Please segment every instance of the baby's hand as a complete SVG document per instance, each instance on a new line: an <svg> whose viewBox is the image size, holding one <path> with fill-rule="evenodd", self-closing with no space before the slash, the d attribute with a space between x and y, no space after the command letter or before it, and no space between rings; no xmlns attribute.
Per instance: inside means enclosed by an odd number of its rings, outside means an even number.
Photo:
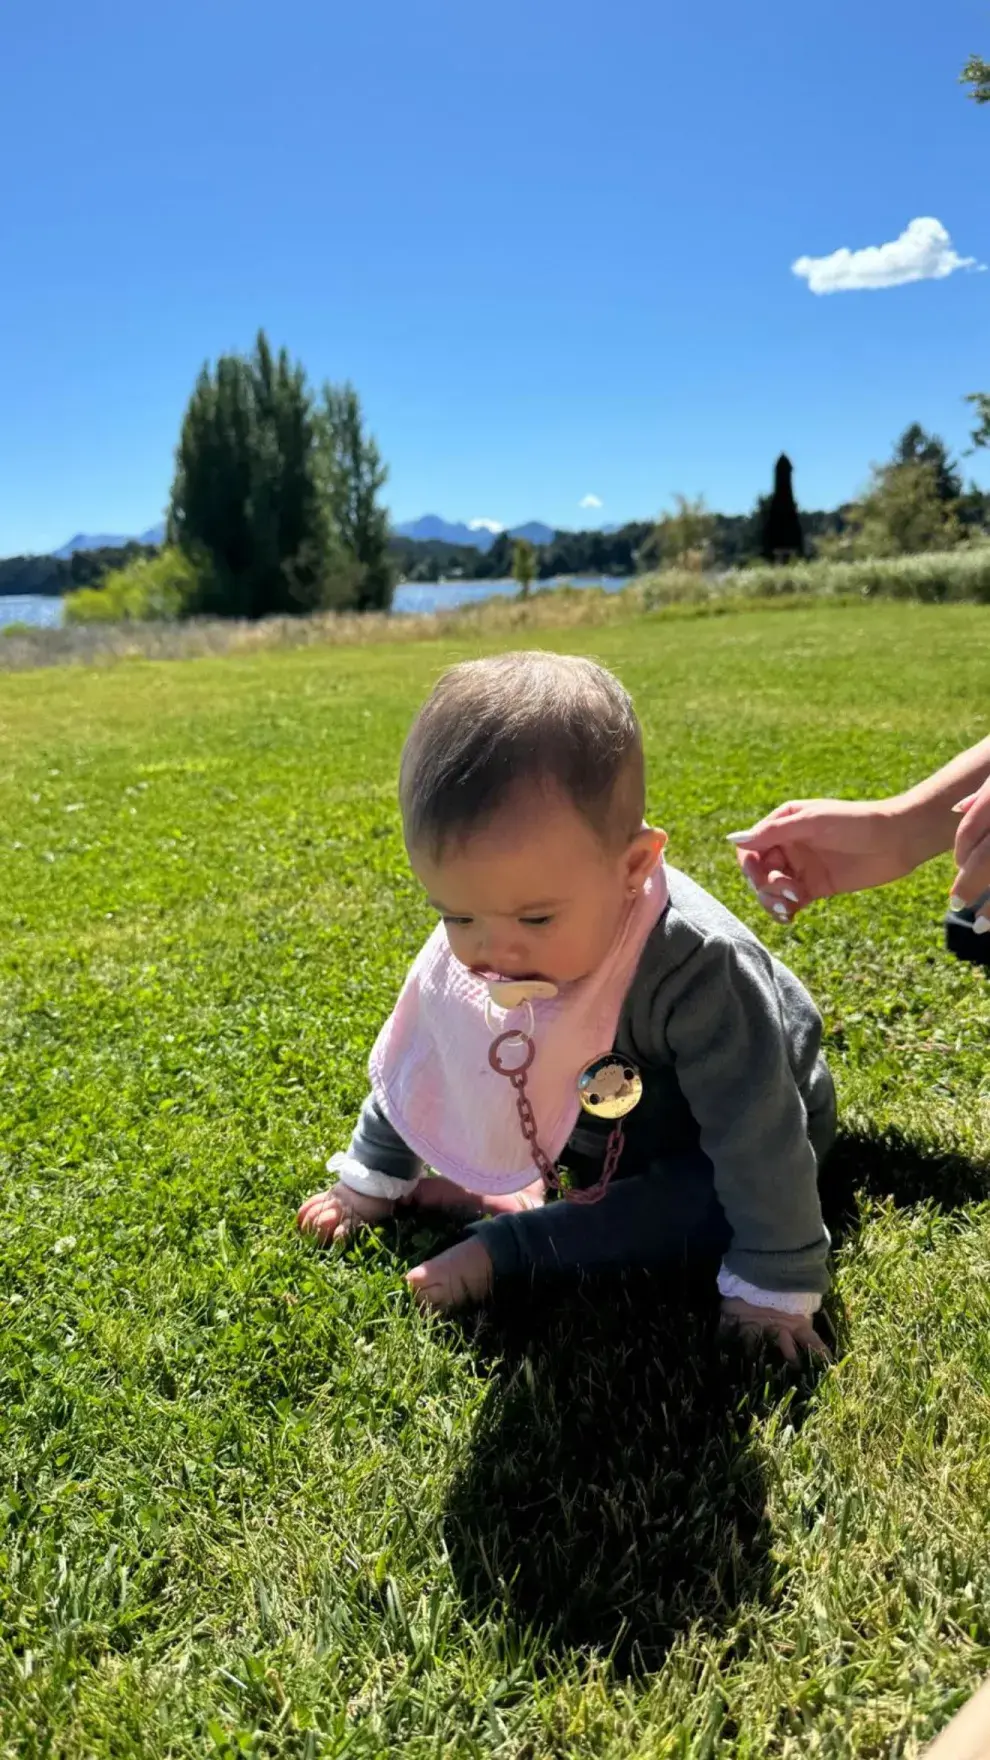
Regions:
<svg viewBox="0 0 990 1760"><path fill-rule="evenodd" d="M300 1207L297 1217L298 1226L302 1232L314 1233L321 1243L342 1241L355 1227L374 1225L384 1220L394 1212L394 1205L391 1200L373 1197L357 1193L341 1182L328 1189L311 1197Z"/></svg>
<svg viewBox="0 0 990 1760"><path fill-rule="evenodd" d="M829 1361L832 1353L816 1330L810 1317L752 1305L740 1298L727 1298L722 1301L722 1326L724 1330L737 1330L748 1348L754 1348L763 1337L773 1338L787 1362L799 1363L801 1349Z"/></svg>
<svg viewBox="0 0 990 1760"><path fill-rule="evenodd" d="M480 1241L472 1236L407 1273L406 1281L420 1306L445 1311L484 1301L491 1292L493 1281L493 1264L488 1252Z"/></svg>

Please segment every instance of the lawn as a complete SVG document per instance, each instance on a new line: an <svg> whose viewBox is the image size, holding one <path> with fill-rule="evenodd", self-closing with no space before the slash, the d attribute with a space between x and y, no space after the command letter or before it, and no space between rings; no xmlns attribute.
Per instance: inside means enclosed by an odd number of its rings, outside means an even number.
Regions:
<svg viewBox="0 0 990 1760"><path fill-rule="evenodd" d="M441 666L468 650L425 643L11 675L0 678L0 830L2 861L0 1756L33 1756L576 1757L915 1755L990 1667L990 1136L987 1064L990 987L941 951L948 861L885 893L831 904L785 932L759 916L722 836L790 794L893 791L988 731L990 608L886 606L663 620L543 634L544 641L602 657L634 691L648 732L651 815L671 832L671 855L782 949L822 1004L846 1132L828 1188L837 1248L836 1366L798 1378L718 1345L708 1291L637 1280L511 1301L466 1324L422 1319L406 1299L401 1274L425 1245L414 1224L328 1256L296 1238L293 1215L361 1103L367 1050L430 919L404 865L393 787L407 720Z"/></svg>

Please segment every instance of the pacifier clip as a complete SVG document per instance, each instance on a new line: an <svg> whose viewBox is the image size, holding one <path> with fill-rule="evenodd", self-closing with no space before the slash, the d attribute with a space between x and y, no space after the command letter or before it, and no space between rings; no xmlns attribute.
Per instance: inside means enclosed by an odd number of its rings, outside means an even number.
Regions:
<svg viewBox="0 0 990 1760"><path fill-rule="evenodd" d="M640 1072L632 1062L609 1052L586 1065L577 1078L578 1099L583 1110L591 1116L616 1121L607 1140L602 1176L592 1187L576 1188L564 1184L559 1169L539 1143L537 1122L528 1093L527 1076L536 1056L535 1025L531 998L556 995L556 987L542 981L537 984L491 984L485 1017L491 1031L490 1006L493 1002L505 1008L525 1006L528 1015L527 1030L512 1028L497 1034L489 1050L490 1068L510 1081L514 1091L521 1132L531 1152L535 1167L549 1188L576 1205L600 1202L615 1174L624 1149L624 1118L639 1104L644 1089ZM503 1050L514 1044L522 1049L524 1059L513 1066L503 1060Z"/></svg>

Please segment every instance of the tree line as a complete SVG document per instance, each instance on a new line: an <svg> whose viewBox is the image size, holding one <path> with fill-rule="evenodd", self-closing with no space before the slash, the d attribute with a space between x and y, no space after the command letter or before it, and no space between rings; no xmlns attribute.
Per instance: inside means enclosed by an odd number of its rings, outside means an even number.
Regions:
<svg viewBox="0 0 990 1760"><path fill-rule="evenodd" d="M0 559L0 596L23 595L57 596L82 588L97 586L110 570L123 568L135 562L152 558L158 553L156 548L133 541L119 547L106 547L77 552L65 559L43 555L24 555Z"/></svg>
<svg viewBox="0 0 990 1760"><path fill-rule="evenodd" d="M655 521L632 522L612 531L556 532L551 542L531 549L534 579L589 575L627 576L669 567L725 571L763 562L789 561L795 557L893 555L950 547L990 527L990 496L971 486L965 489L959 468L942 439L913 422L898 439L889 462L872 468L870 481L862 496L833 510L801 511L794 500L790 460L782 454L775 467L773 492L759 498L749 514L728 515L709 510L703 497L674 496L674 506ZM433 540L391 539L391 551L406 580L426 582L440 578L479 581L518 578L519 542L504 532L486 552Z"/></svg>
<svg viewBox="0 0 990 1760"><path fill-rule="evenodd" d="M613 531L557 532L551 542L534 549L502 533L489 550L392 536L377 498L384 476L374 445L364 435L359 402L351 388L324 391L320 468L334 485L323 500L283 488L283 503L259 471L249 492L223 499L222 442L207 447L202 436L233 421L229 401L239 396L228 383L219 394L219 371L200 380L185 425L165 553L134 542L122 548L79 552L70 558L23 557L0 560L0 594L72 594L71 607L89 617L187 614L191 611L250 617L327 605L371 610L388 606L396 576L411 581L505 579L525 568L527 580L586 575L627 576L668 567L721 571L800 556L887 556L950 548L990 528L990 495L964 485L960 468L941 438L914 422L900 436L887 463L875 466L862 497L830 511L799 510L794 500L788 459L778 460L774 489L747 514L727 515L708 510L702 497L675 496L674 506L655 521L631 522Z"/></svg>

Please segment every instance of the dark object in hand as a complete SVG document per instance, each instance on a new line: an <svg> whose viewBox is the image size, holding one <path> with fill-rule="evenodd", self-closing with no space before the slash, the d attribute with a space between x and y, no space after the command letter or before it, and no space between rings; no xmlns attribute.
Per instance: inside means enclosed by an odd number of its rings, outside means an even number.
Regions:
<svg viewBox="0 0 990 1760"><path fill-rule="evenodd" d="M990 967L990 934L976 934L974 928L975 912L972 908L956 912L948 912L945 919L945 937L947 950L959 959L975 965Z"/></svg>

